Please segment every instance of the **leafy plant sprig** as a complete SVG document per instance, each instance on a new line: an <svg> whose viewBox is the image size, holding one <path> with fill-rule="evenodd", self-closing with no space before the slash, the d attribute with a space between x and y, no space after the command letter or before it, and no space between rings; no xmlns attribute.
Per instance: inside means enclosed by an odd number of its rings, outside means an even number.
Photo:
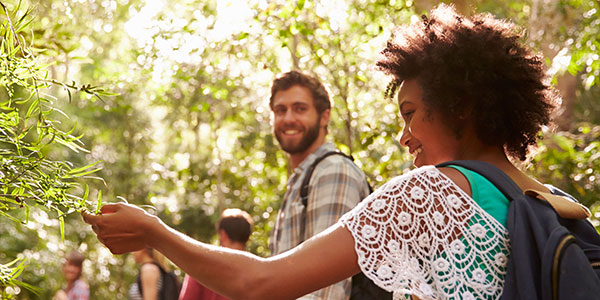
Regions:
<svg viewBox="0 0 600 300"><path fill-rule="evenodd" d="M40 288L33 286L17 279L18 277L26 267L26 263L25 259L18 258L6 264L0 264L0 287L6 286L10 286L14 287L18 286L29 290L37 294L42 291ZM0 299L9 299L13 296L4 289L0 289Z"/></svg>
<svg viewBox="0 0 600 300"><path fill-rule="evenodd" d="M61 86L67 93L70 102L72 98L71 91L92 95L103 101L102 96L115 95L100 87L89 84L78 85L74 82L67 84L48 77L48 65L40 62L36 56L37 52L45 49L34 50L33 44L34 36L32 31L28 31L29 26L34 19L31 15L32 9L22 9L20 1L12 11L0 0L0 6L3 12L0 16L0 216L19 223L29 222L29 214L32 207L38 207L48 212L59 220L61 236L64 241L65 216L74 212L89 211L97 211L102 204L100 191L95 204L88 200L89 190L88 186L81 183L81 179L102 179L93 175L102 168L99 161L83 166L75 166L70 161L54 160L48 156L48 150L66 148L76 152L88 152L81 141L81 137L74 134L75 128L64 130L56 116L70 117L53 105L56 98L41 91L52 86ZM25 265L25 260L17 260L4 264L0 264L0 294L3 299L11 296L7 294L7 287L20 286L35 292L35 288L17 280Z"/></svg>

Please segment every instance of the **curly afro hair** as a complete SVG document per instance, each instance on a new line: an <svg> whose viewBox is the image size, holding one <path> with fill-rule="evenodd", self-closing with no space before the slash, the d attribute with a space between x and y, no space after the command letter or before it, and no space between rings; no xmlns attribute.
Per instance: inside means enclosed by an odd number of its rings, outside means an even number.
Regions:
<svg viewBox="0 0 600 300"><path fill-rule="evenodd" d="M394 77L386 89L386 96L393 97L403 80L416 79L423 90L423 100L427 108L441 113L444 122L459 136L464 125L460 120L471 120L479 137L485 144L502 146L509 156L525 161L529 146L535 144L542 126L550 124L550 114L559 100L558 93L548 85L543 58L535 54L520 43L521 36L514 24L497 19L489 14L479 14L469 18L459 15L452 6L442 4L431 11L430 17L423 16L422 21L399 27L382 52L383 56L377 63L377 68Z"/></svg>

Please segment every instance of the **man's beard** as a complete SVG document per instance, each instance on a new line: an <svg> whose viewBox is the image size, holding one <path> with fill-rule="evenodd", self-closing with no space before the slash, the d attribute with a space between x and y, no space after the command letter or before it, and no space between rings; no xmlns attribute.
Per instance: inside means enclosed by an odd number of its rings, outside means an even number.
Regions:
<svg viewBox="0 0 600 300"><path fill-rule="evenodd" d="M294 154L301 153L305 151L312 146L312 145L319 136L320 115L319 117L313 126L308 128L305 135L302 138L298 144L294 145L287 145L282 141L284 140L280 135L280 131L276 131L275 135L282 149L286 152L290 154Z"/></svg>

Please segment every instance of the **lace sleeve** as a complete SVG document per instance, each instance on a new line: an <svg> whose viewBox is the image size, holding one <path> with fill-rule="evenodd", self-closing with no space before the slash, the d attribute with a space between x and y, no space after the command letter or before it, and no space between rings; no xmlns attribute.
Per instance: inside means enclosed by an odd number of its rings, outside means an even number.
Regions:
<svg viewBox="0 0 600 300"><path fill-rule="evenodd" d="M342 217L341 221L354 237L359 266L365 275L381 287L395 293L395 297L412 293L422 299L497 299L501 293L503 280L505 275L508 250L508 236L505 228L483 210L466 194L447 177L432 166L417 169L389 181L363 201L354 209Z"/></svg>

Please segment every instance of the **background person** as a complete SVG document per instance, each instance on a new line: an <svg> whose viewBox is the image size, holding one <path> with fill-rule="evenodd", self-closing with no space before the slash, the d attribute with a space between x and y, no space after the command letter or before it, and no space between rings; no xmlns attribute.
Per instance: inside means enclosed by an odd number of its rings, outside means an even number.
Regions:
<svg viewBox="0 0 600 300"><path fill-rule="evenodd" d="M58 291L53 298L55 300L88 300L90 294L88 285L81 279L83 263L86 258L79 251L71 251L65 257L65 261L62 268L63 274L67 284L65 288Z"/></svg>
<svg viewBox="0 0 600 300"><path fill-rule="evenodd" d="M501 297L506 271L507 257L510 253L505 223L508 201L488 182L458 168L437 168L432 165L453 160L481 160L500 168L524 190L530 188L547 192L547 188L515 167L510 159L525 159L530 146L535 145L539 130L548 123L558 95L547 83L543 59L519 42L520 37L514 25L487 14L478 14L468 18L457 14L452 7L442 4L423 20L399 28L382 53L384 57L377 63L378 67L394 78L386 93L393 96L398 90L398 105L405 124L400 140L413 156L416 169L388 181L333 226L291 250L271 258L260 258L244 252L225 250L198 242L177 232L137 207L123 204L107 204L102 209L103 215L83 215L101 240L114 253L127 252L148 245L157 247L192 276L211 288L231 298L258 299L288 299L297 297L362 271L380 286L400 297L411 295L413 299L497 299Z"/></svg>
<svg viewBox="0 0 600 300"><path fill-rule="evenodd" d="M159 252L151 248L146 247L136 251L132 252L133 257L137 264L141 264L137 280L130 286L129 293L129 300L162 300L159 294L164 284L161 268L166 271L169 271L168 263L166 262L166 258Z"/></svg>
<svg viewBox="0 0 600 300"><path fill-rule="evenodd" d="M230 208L223 211L217 225L217 230L219 237L219 242L221 246L242 251L245 250L248 240L252 232L253 221L250 215L246 212L242 210L234 208ZM226 298L205 287L186 274L180 295L178 300L226 300Z"/></svg>

